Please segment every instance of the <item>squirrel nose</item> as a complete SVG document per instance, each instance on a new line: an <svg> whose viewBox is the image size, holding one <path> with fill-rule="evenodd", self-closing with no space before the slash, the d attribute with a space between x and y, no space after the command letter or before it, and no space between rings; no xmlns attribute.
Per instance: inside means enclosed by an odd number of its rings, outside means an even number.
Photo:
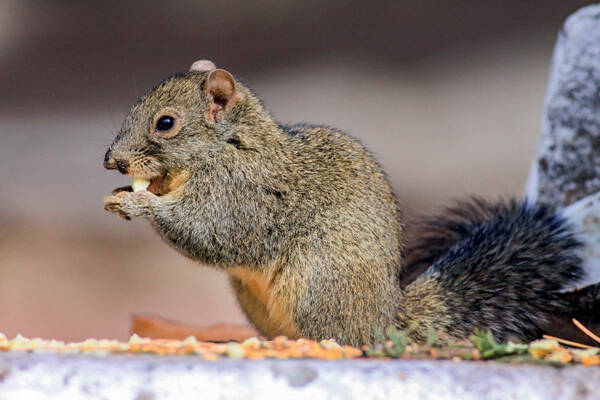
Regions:
<svg viewBox="0 0 600 400"><path fill-rule="evenodd" d="M117 169L123 174L127 174L129 166L129 162L125 160L121 159L116 159L113 155L110 148L106 153L104 157L104 162L103 164L106 169Z"/></svg>
<svg viewBox="0 0 600 400"><path fill-rule="evenodd" d="M105 154L104 159L103 166L107 169L116 169L117 167L115 159L112 156L112 152L110 148L109 148Z"/></svg>

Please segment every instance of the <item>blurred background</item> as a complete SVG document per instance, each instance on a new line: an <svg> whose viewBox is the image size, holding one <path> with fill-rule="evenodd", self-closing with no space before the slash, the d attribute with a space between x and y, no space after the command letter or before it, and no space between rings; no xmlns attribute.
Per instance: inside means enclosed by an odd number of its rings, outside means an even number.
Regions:
<svg viewBox="0 0 600 400"><path fill-rule="evenodd" d="M132 313L150 313L200 326L221 322L245 323L222 273L191 263L162 242L145 221L125 221L103 211L102 197L118 186L128 184L128 179L102 168L102 157L130 107L142 93L169 74L186 70L194 60L207 57L249 83L281 122L318 122L339 127L362 140L376 155L387 170L407 214L426 213L449 198L474 193L489 196L520 195L539 136L539 120L553 45L564 18L586 3L573 0L467 0L357 1L275 0L206 2L202 1L105 1L99 2L0 0L0 181L0 332L72 340L89 337L128 338Z"/></svg>

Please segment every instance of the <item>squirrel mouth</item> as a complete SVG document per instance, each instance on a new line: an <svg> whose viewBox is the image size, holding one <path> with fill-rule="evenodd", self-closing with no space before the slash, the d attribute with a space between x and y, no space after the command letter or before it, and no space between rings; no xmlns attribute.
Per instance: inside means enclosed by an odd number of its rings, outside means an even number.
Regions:
<svg viewBox="0 0 600 400"><path fill-rule="evenodd" d="M187 179L189 175L185 173L181 173L173 174L166 171L161 175L150 178L133 176L131 187L134 193L135 192L146 190L158 196L166 195L181 186Z"/></svg>
<svg viewBox="0 0 600 400"><path fill-rule="evenodd" d="M166 184L167 172L165 172L162 176L158 176L150 178L145 177L133 176L132 181L131 187L133 192L143 191L146 190L156 195L160 196L166 194L170 191L168 185Z"/></svg>

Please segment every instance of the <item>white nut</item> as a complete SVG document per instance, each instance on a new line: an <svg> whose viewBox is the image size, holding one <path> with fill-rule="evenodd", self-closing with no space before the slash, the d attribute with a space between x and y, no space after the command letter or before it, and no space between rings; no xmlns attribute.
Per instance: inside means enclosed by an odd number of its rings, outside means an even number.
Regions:
<svg viewBox="0 0 600 400"><path fill-rule="evenodd" d="M143 191L141 190L146 190L147 188L150 184L150 180L142 178L133 178L132 184L132 188L134 192Z"/></svg>

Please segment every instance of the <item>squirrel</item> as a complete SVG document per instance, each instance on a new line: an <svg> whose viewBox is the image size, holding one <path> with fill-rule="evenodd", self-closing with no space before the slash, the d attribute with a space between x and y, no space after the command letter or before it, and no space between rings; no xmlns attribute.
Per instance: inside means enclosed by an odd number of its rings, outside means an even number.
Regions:
<svg viewBox="0 0 600 400"><path fill-rule="evenodd" d="M548 206L517 201L491 202L472 198L424 220L408 241L398 200L381 166L359 142L336 128L306 124L282 125L275 121L249 87L207 59L195 62L188 71L166 78L137 101L104 156L104 166L134 178L134 185L115 189L104 201L106 210L127 219L138 217L146 219L167 243L192 260L215 267L227 273L238 303L252 325L266 337L284 335L290 338L331 339L354 346L375 342L377 333L389 325L408 330L417 341L425 338L434 330L456 338L466 338L477 328L491 331L498 340L528 340L562 329L570 316L578 316L583 322L600 324L600 286L595 284L576 291L564 292L564 288L582 279L586 273L581 254L583 245L568 220ZM571 330L567 336L586 340Z"/></svg>

